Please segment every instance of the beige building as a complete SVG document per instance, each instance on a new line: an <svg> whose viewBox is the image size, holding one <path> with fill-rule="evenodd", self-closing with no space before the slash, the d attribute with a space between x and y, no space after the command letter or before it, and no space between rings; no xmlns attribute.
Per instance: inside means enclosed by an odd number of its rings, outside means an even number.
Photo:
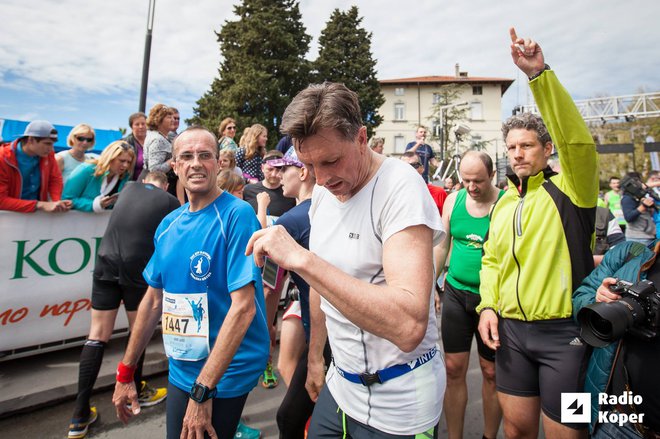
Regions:
<svg viewBox="0 0 660 439"><path fill-rule="evenodd" d="M449 143L446 148L450 157L455 152L456 138L455 132L459 131L459 148L461 152L477 142L486 143L486 150L495 158L496 149L501 156L503 149L503 143L501 139L501 97L512 83L513 79L468 76L467 72L461 72L457 63L455 76L430 76L383 80L379 81L386 101L379 110L379 114L383 116L383 121L374 134L385 139L384 154L402 154L409 142L413 141L416 128L420 124L426 126L429 131L426 143L431 144L439 160L441 148L439 144L439 121L437 116L433 118L433 108L440 98L438 94L442 87L451 84L459 85L460 96L451 103L461 103L466 109L466 118L454 126L447 126L449 133ZM452 109L446 107L443 114Z"/></svg>

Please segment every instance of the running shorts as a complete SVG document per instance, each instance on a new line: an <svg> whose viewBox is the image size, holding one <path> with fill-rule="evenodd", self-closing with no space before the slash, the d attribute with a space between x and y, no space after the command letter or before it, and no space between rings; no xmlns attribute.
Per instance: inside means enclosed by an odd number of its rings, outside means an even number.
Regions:
<svg viewBox="0 0 660 439"><path fill-rule="evenodd" d="M102 280L94 277L92 288L92 308L96 310L113 310L118 309L123 300L126 311L136 311L142 298L146 292L146 289L121 285L118 282Z"/></svg>
<svg viewBox="0 0 660 439"><path fill-rule="evenodd" d="M442 300L441 323L441 331L444 353L455 353L470 352L472 344L472 339L476 336L477 345L479 356L490 362L495 361L495 351L487 347L483 342L478 332L479 315L475 310L481 300L480 295L453 287L449 282L445 280L445 292Z"/></svg>
<svg viewBox="0 0 660 439"><path fill-rule="evenodd" d="M512 319L500 318L499 325L500 346L497 350L496 363L496 385L499 392L516 396L529 397L540 396L542 411L554 421L561 422L561 394L567 392L575 393L583 391L584 381L590 350L580 337L580 327L571 319L557 319L526 322ZM585 425L567 425L577 429L585 428Z"/></svg>

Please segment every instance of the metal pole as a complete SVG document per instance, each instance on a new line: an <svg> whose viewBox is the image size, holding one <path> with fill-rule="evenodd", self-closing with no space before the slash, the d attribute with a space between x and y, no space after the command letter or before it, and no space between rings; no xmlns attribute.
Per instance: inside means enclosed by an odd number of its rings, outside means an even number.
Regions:
<svg viewBox="0 0 660 439"><path fill-rule="evenodd" d="M444 132L445 134L444 119L443 115L444 113L444 108L440 106L440 119L439 123L440 135L440 152L441 160L445 161L444 160L445 158L444 143Z"/></svg>
<svg viewBox="0 0 660 439"><path fill-rule="evenodd" d="M140 96L139 111L141 112L145 112L146 106L146 99L148 84L149 67L153 25L155 8L155 0L149 0L149 6L147 24L147 29L145 43L142 77Z"/></svg>

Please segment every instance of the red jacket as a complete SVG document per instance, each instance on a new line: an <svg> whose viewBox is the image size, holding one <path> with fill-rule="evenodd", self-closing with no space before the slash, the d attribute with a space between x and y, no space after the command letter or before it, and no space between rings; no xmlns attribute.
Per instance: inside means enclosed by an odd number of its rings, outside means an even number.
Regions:
<svg viewBox="0 0 660 439"><path fill-rule="evenodd" d="M20 198L22 191L22 177L19 170L16 155L16 151L18 139L10 144L5 144L0 147L0 210L4 210L20 212L32 212L36 210L37 200L21 200ZM50 201L60 201L63 187L62 176L56 161L53 150L48 155L40 159L39 164L41 176L41 183L39 193L39 201Z"/></svg>
<svg viewBox="0 0 660 439"><path fill-rule="evenodd" d="M438 208L440 215L442 216L444 202L448 195L444 189L438 186L431 184L427 184L427 186L435 203Z"/></svg>

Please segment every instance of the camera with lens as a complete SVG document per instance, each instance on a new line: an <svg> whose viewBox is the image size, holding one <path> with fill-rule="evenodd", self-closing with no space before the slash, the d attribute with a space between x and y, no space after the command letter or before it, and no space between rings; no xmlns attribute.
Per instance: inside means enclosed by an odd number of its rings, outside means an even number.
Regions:
<svg viewBox="0 0 660 439"><path fill-rule="evenodd" d="M624 193L631 195L634 199L640 200L644 198L648 195L656 202L660 202L660 199L653 190L646 188L640 180L636 178L628 176L625 176L621 182L621 187Z"/></svg>
<svg viewBox="0 0 660 439"><path fill-rule="evenodd" d="M634 284L623 280L617 280L616 284L609 287L611 291L620 294L621 298L616 301L608 303L602 302L591 304L581 309L578 313L578 318L581 328L581 338L593 347L603 347L621 338L627 332L632 335L647 340L651 340L656 337L660 328L660 296L653 282L646 280L640 281Z"/></svg>

